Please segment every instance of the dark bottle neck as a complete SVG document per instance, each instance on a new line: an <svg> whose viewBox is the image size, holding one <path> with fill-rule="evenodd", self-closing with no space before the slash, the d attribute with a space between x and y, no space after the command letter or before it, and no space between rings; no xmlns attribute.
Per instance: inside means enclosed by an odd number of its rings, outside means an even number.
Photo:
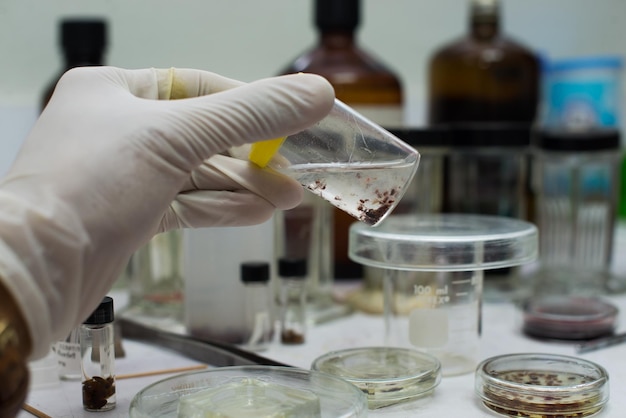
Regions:
<svg viewBox="0 0 626 418"><path fill-rule="evenodd" d="M487 41L496 38L500 32L500 12L498 0L473 0L471 6L469 27L472 38L481 41Z"/></svg>
<svg viewBox="0 0 626 418"><path fill-rule="evenodd" d="M486 41L494 39L499 35L500 30L500 26L498 22L472 22L470 30L472 38L481 41Z"/></svg>
<svg viewBox="0 0 626 418"><path fill-rule="evenodd" d="M103 65L103 51L65 51L64 55L65 65L67 69L75 67L84 66L90 66Z"/></svg>
<svg viewBox="0 0 626 418"><path fill-rule="evenodd" d="M319 41L321 45L327 48L344 48L351 47L355 45L355 32L352 30L325 30L320 33Z"/></svg>
<svg viewBox="0 0 626 418"><path fill-rule="evenodd" d="M320 44L325 47L330 48L342 48L349 47L355 43L355 34L360 22L360 0L315 0L314 5L314 23L317 30L320 35Z"/></svg>

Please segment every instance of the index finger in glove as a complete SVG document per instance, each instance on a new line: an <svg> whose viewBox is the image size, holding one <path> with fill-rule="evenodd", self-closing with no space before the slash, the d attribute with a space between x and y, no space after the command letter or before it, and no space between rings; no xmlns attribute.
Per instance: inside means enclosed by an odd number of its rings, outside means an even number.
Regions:
<svg viewBox="0 0 626 418"><path fill-rule="evenodd" d="M177 150L176 160L172 160L173 164L180 166L184 164L194 168L207 158L233 147L248 143L291 135L306 129L327 115L334 103L334 89L323 77L311 74L296 74L260 80L213 94L180 100L164 101L160 102L159 110L160 116L151 130L143 133L148 144L156 144L153 140L155 135L163 139L158 146Z"/></svg>
<svg viewBox="0 0 626 418"><path fill-rule="evenodd" d="M231 89L246 83L222 76L215 73L201 70L172 68L168 69L153 69L124 70L121 74L128 90L134 95L141 98L167 100L189 98L207 95Z"/></svg>

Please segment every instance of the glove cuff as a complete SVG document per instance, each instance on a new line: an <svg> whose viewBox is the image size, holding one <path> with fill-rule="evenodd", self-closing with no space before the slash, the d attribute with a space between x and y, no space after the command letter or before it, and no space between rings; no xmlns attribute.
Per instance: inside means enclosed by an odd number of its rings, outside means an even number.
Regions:
<svg viewBox="0 0 626 418"><path fill-rule="evenodd" d="M20 312L24 320L32 345L31 358L36 359L47 355L51 338L51 325L49 321L50 317L46 301L27 269L23 265L20 259L4 241L0 241L0 283L12 297L15 305L21 308Z"/></svg>
<svg viewBox="0 0 626 418"><path fill-rule="evenodd" d="M33 350L32 358L41 358L47 353L52 342L65 337L66 332L76 326L81 292L81 282L84 253L88 241L80 224L76 222L71 211L59 200L42 190L39 194L37 204L5 190L0 190L0 278L20 308L30 333Z"/></svg>

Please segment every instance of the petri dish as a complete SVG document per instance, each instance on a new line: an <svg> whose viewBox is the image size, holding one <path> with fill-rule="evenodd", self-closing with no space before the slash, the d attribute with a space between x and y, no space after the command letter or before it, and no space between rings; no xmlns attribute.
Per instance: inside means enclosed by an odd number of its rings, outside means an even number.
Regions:
<svg viewBox="0 0 626 418"><path fill-rule="evenodd" d="M530 336L542 339L573 340L585 340L597 338L614 334L618 309L610 303L595 297L571 296L551 296L528 301L523 307L523 332Z"/></svg>
<svg viewBox="0 0 626 418"><path fill-rule="evenodd" d="M362 347L329 352L313 361L311 369L337 376L353 384L366 394L369 408L375 409L420 398L431 394L441 379L441 365L438 359L431 355L407 348L391 347Z"/></svg>
<svg viewBox="0 0 626 418"><path fill-rule="evenodd" d="M148 386L135 395L130 405L130 417L135 418L162 417L167 418L172 417L179 418L200 416L225 418L232 417L325 417L365 417L368 412L366 395L349 382L328 374L296 368L275 366L233 366L177 375L160 381ZM192 412L201 414L194 416Z"/></svg>
<svg viewBox="0 0 626 418"><path fill-rule="evenodd" d="M522 353L497 356L484 360L477 368L475 375L475 392L487 408L502 415L515 417L554 418L586 417L598 413L607 403L609 396L609 376L603 367L595 363L575 357L540 353Z"/></svg>
<svg viewBox="0 0 626 418"><path fill-rule="evenodd" d="M423 271L460 271L481 270L510 267L524 264L536 260L538 234L536 226L528 222L512 218L487 215L455 214L406 214L390 216L376 228L360 223L351 224L349 243L349 256L353 261L369 266L389 269Z"/></svg>

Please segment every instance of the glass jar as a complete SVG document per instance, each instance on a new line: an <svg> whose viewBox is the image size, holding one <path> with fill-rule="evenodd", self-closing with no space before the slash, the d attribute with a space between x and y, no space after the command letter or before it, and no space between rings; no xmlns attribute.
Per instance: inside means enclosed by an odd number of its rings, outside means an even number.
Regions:
<svg viewBox="0 0 626 418"><path fill-rule="evenodd" d="M543 130L536 135L533 165L533 186L536 192L536 215L540 236L540 266L533 278L535 295L596 295L606 293L611 286L610 268L619 191L621 156L619 130L599 130L575 132L548 130Z"/></svg>

